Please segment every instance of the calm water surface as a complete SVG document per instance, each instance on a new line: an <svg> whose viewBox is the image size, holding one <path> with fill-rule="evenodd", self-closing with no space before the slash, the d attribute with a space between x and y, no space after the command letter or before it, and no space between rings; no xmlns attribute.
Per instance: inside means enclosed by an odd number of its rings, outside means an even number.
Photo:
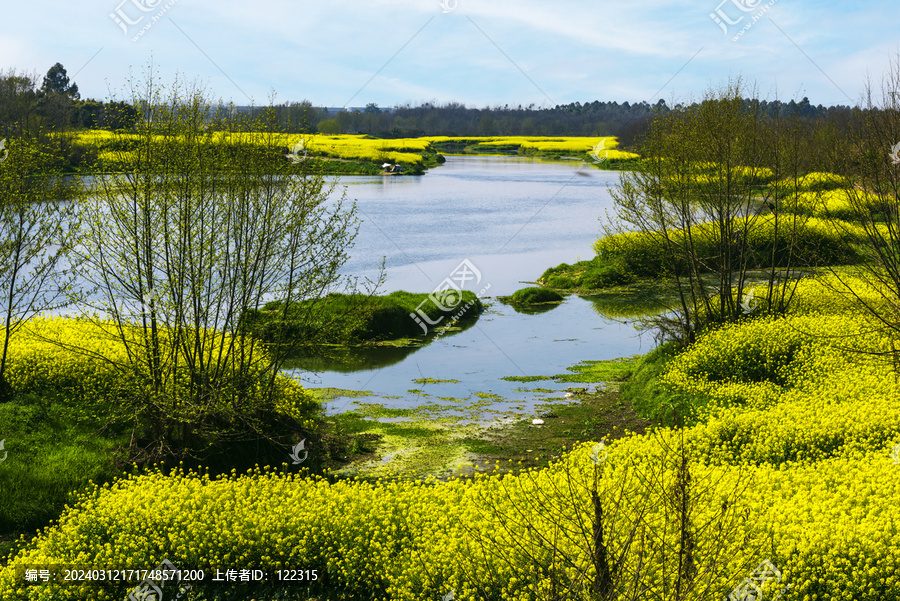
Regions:
<svg viewBox="0 0 900 601"><path fill-rule="evenodd" d="M593 257L591 243L600 235L601 221L613 204L608 189L618 181L618 173L599 171L580 162L554 162L517 158L487 157L448 157L447 163L421 177L349 176L340 178L350 198L357 199L362 225L345 272L358 276L374 277L383 256L386 264L385 293L400 289L430 293L465 259L480 272L480 282L470 281L467 288L476 292L488 288L484 296L508 295L539 277L546 268ZM479 416L487 421L501 414L531 415L536 403L547 398L559 398L566 386L547 381L519 383L499 379L505 376L554 375L583 360L609 359L646 352L653 347L648 336L641 338L631 325L602 317L589 300L571 296L560 307L537 315L520 314L490 297L491 306L472 327L414 351L376 350L344 367L321 360L312 364L317 371L292 370L311 386L371 391L374 396L355 399L339 398L329 404L330 413L353 409L354 402L379 403L387 407L420 407L424 405L461 408L476 403ZM415 384L417 378L454 379L459 383ZM445 413L462 416L463 412L448 408ZM528 392L537 387L557 392Z"/></svg>

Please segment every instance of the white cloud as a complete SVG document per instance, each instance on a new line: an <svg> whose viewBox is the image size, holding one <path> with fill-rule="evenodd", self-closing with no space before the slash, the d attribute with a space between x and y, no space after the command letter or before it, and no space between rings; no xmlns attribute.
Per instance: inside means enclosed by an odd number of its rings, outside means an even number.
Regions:
<svg viewBox="0 0 900 601"><path fill-rule="evenodd" d="M41 4L15 3L5 9L0 29L0 67L43 72L60 60L72 74L103 48L75 79L85 96L105 97L108 81L118 89L131 66L139 70L152 59L162 78L171 80L176 70L207 81L215 95L247 103L239 88L262 103L274 87L281 101L307 99L317 104L342 105L380 69L384 68L351 103L356 106L373 100L383 106L414 100L454 100L474 105L546 103L540 87L556 102L599 100L635 101L700 95L709 86L740 74L766 91L778 87L783 96L803 90L815 104L848 101L766 17L754 25L738 43L725 38L709 16L719 0L608 3L561 0L552 4L535 0L458 0L456 10L444 15L437 0L337 0L329 3L289 0L195 2L180 0L136 44L125 38L109 15L121 0L89 0L79 3L51 0ZM829 0L778 0L769 13L773 21L855 100L867 70L880 75L888 55L896 51L895 24L900 8L883 0L855 5ZM649 98L681 69L661 92ZM701 46L703 50L685 66Z"/></svg>

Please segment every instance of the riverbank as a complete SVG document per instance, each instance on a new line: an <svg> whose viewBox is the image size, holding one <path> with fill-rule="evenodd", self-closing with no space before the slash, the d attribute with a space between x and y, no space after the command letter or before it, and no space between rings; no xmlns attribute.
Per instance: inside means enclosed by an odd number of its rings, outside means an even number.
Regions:
<svg viewBox="0 0 900 601"><path fill-rule="evenodd" d="M275 134L238 134L234 140L227 139L223 133L211 132L202 142L214 156L217 146L238 143L266 152L271 151L272 143L281 145L283 154L307 171L332 175L421 175L445 162L444 154L492 156L515 156L556 160L578 160L598 169L619 170L631 168L639 158L636 154L619 150L616 137L491 136L463 137L434 136L415 138L375 138L369 135ZM127 172L134 162L139 142L135 134L97 130L85 130L72 134L70 144L79 151L72 153L71 164L64 166L67 172L82 175L96 175Z"/></svg>
<svg viewBox="0 0 900 601"><path fill-rule="evenodd" d="M442 397L439 403L423 405L413 409L393 409L377 403L366 403L367 392L328 389L310 390L322 399L352 398L352 408L329 418L326 438L344 436L349 440L348 448L363 451L356 455L347 453L328 462L328 468L337 475L367 478L394 477L444 480L488 472L514 473L527 468L544 467L581 442L592 440L614 440L632 432L643 433L651 422L639 416L622 395L620 387L638 363L638 357L605 361L588 361L571 367L569 373L546 376L512 376L503 379L521 383L523 391L548 393L545 399L527 418L503 417L487 421L482 418L481 410L495 400L490 394L482 394L474 404L450 397ZM570 384L562 391L541 388L541 381ZM423 378L417 382L423 391L442 380Z"/></svg>

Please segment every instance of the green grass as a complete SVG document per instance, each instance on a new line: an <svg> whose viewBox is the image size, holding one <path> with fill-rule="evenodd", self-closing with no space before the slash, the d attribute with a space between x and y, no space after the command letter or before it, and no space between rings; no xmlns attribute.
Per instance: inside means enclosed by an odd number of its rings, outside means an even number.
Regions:
<svg viewBox="0 0 900 601"><path fill-rule="evenodd" d="M266 304L262 310L248 310L244 315L254 333L264 341L273 342L279 339L279 329L286 340L311 344L338 344L349 345L409 338L423 338L425 334L422 328L411 315L423 311L431 322L440 321L434 326L430 326L429 334L449 325L473 323L484 309L484 305L472 291L462 291L462 296L446 301L451 310L445 311L434 302L427 293L415 293L397 291L388 295L378 296L333 293L324 298L292 303L286 312L286 319L282 320L283 301L274 301ZM312 318L301 317L308 313L313 314ZM458 322L452 319L459 314Z"/></svg>
<svg viewBox="0 0 900 601"><path fill-rule="evenodd" d="M128 444L127 433L103 430L100 422L89 423L76 418L70 409L60 402L50 405L33 395L18 395L0 405L0 440L5 440L6 459L0 465L0 558L15 546L14 534L34 531L49 524L71 499L70 495L83 489L92 481L100 483L110 481L121 472L116 467L116 449Z"/></svg>
<svg viewBox="0 0 900 601"><path fill-rule="evenodd" d="M502 377L499 379L503 380L515 382L530 382L546 380L554 380L553 376L544 376L536 375L534 376L512 376Z"/></svg>
<svg viewBox="0 0 900 601"><path fill-rule="evenodd" d="M639 355L634 357L598 361L588 360L568 368L569 374L562 374L555 376L557 382L597 383L618 382L623 380L636 369L642 359Z"/></svg>
<svg viewBox="0 0 900 601"><path fill-rule="evenodd" d="M666 342L647 354L634 359L620 389L624 400L632 406L638 414L644 418L669 425L673 423L673 414L684 415L684 407L690 406L690 400L663 388L657 378L665 369L668 362L673 358L678 350L674 342Z"/></svg>
<svg viewBox="0 0 900 601"><path fill-rule="evenodd" d="M498 297L499 301L510 306L517 312L527 314L536 314L545 312L551 310L564 301L564 297L556 291L542 287L529 287L518 290L510 296L502 296Z"/></svg>
<svg viewBox="0 0 900 601"><path fill-rule="evenodd" d="M514 294L507 298L511 304L530 304L553 303L558 303L563 301L564 297L557 292L546 288L538 287L531 287L518 290Z"/></svg>
<svg viewBox="0 0 900 601"><path fill-rule="evenodd" d="M564 263L546 270L538 279L538 283L551 289L585 293L625 285L633 282L637 279L628 269L624 261L606 262L596 257L590 260L581 261L573 265Z"/></svg>

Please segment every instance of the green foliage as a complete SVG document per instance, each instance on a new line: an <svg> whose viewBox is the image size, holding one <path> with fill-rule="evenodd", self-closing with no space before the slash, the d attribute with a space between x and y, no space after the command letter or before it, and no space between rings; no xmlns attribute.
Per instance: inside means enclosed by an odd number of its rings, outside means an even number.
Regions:
<svg viewBox="0 0 900 601"><path fill-rule="evenodd" d="M435 328L441 327L456 314L460 323L475 320L485 307L472 291L462 291L461 296L450 299L453 304L449 313L431 301L429 294L396 291L391 294L380 296L332 293L323 298L293 302L287 306L281 301L269 302L259 310L248 310L245 314L247 327L264 341L290 340L302 344L357 344L422 336L424 330L410 315L422 310L431 321L441 320ZM308 319L310 314L316 314L315 319Z"/></svg>
<svg viewBox="0 0 900 601"><path fill-rule="evenodd" d="M653 350L637 359L626 379L620 387L623 398L634 407L638 414L648 419L671 425L676 422L676 417L684 417L685 412L691 411L691 399L683 394L674 392L660 383L659 378L678 351L678 346L673 340L658 346Z"/></svg>
<svg viewBox="0 0 900 601"><path fill-rule="evenodd" d="M606 261L600 258L595 258L587 261L581 261L573 265L564 263L552 268L547 269L538 280L549 288L565 290L577 289L581 292L587 292L629 284L635 281L635 276L628 269L628 261L617 259Z"/></svg>
<svg viewBox="0 0 900 601"><path fill-rule="evenodd" d="M577 281L577 286L583 290L596 290L626 284L633 281L633 277L628 273L623 271L617 263L613 265L604 265L592 270L586 272L580 276Z"/></svg>
<svg viewBox="0 0 900 601"><path fill-rule="evenodd" d="M743 267L754 269L799 265L810 266L831 264L838 265L857 262L860 257L853 246L863 240L864 235L861 229L852 224L813 218L798 223L795 228L777 227L775 215L757 217L747 239ZM646 232L613 233L599 239L593 244L600 263L624 265L623 269L640 277L657 277L662 274L688 275L690 263L683 254L673 258L663 241L661 232ZM704 223L693 226L689 242L683 230L673 230L667 233L673 244L680 247L691 245L691 251L700 262L713 257L722 244L719 228L714 223ZM791 219L785 216L782 221Z"/></svg>
<svg viewBox="0 0 900 601"><path fill-rule="evenodd" d="M569 290L575 288L577 285L576 280L565 276L552 275L546 278L542 277L540 281L544 282L547 287L552 289Z"/></svg>
<svg viewBox="0 0 900 601"><path fill-rule="evenodd" d="M75 98L79 97L78 87L74 84L70 84L70 80L65 69L61 63L56 62L48 71L43 80L42 91L47 94L57 94L69 96Z"/></svg>
<svg viewBox="0 0 900 601"><path fill-rule="evenodd" d="M340 124L334 119L326 119L321 121L317 125L317 129L319 133L326 135L337 135L342 134Z"/></svg>
<svg viewBox="0 0 900 601"><path fill-rule="evenodd" d="M516 312L531 315L543 313L551 310L557 307L565 298L557 292L548 288L538 287L530 287L518 290L512 296L501 296L497 298L502 303L510 305Z"/></svg>
<svg viewBox="0 0 900 601"><path fill-rule="evenodd" d="M529 304L552 303L558 303L563 301L565 297L554 291L546 288L536 287L530 287L521 289L513 293L508 299L511 304Z"/></svg>
<svg viewBox="0 0 900 601"><path fill-rule="evenodd" d="M265 346L248 332L240 316L277 293L288 300L316 297L350 283L339 272L356 235L355 207L346 207L346 197L331 197L335 185L300 161L286 161L283 150L285 135L276 133L271 110L231 124L229 131L214 131L208 126L220 109L196 87L158 87L151 79L129 103L143 108L134 131L92 131L89 136L111 145L122 170L97 180L78 206L82 218L76 255L85 289L95 285L98 295L85 295L78 304L98 331L115 343L88 349L91 338L63 340L64 348L112 365L127 385L127 399L114 406L116 418L133 420L135 429L131 451L141 461L176 457L191 461L230 454L240 465L281 455L293 436L302 436L309 410L302 393L277 374L286 356L286 345Z"/></svg>

